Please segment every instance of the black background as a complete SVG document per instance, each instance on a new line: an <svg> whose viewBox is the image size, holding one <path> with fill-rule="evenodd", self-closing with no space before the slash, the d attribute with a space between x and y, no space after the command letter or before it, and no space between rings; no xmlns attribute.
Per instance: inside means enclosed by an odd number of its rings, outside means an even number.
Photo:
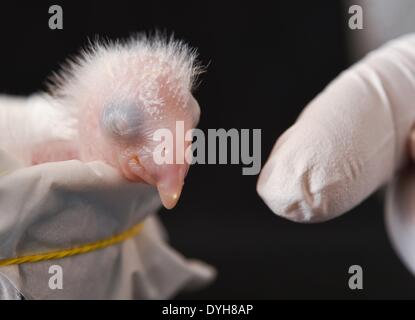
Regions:
<svg viewBox="0 0 415 320"><path fill-rule="evenodd" d="M277 137L293 123L304 106L342 70L351 64L346 54L347 9L335 1L285 1L240 3L227 1L216 3L209 1L180 2L176 1L147 1L22 2L0 5L0 33L2 46L0 52L0 92L12 94L28 94L43 88L44 79L69 55L75 54L87 39L99 35L113 39L127 36L137 31L150 31L156 28L174 33L199 49L201 61L209 66L195 95L202 108L201 129L214 128L262 128L262 162L264 163ZM218 278L211 286L199 292L180 294L180 298L415 298L415 282L413 277L404 267L393 250L385 232L382 197L376 195L342 217L324 224L312 225L294 224L276 216L266 207L255 192L257 176L242 176L242 167L237 165L195 165L190 171L180 203L172 212L162 211L161 216L170 234L172 245L185 255L207 261L218 268ZM348 287L348 267L354 264L362 265L364 272L364 291L351 291ZM48 9L53 3L63 6L64 30L49 30L48 25Z"/></svg>

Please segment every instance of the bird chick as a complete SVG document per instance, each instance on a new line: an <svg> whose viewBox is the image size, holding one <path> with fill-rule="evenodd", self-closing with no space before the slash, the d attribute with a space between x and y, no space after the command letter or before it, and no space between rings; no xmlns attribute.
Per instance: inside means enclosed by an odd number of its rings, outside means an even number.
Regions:
<svg viewBox="0 0 415 320"><path fill-rule="evenodd" d="M183 121L186 130L192 130L199 122L200 108L191 91L200 68L196 61L196 52L182 42L157 36L151 37L141 35L125 42L101 43L92 45L77 58L68 63L60 72L52 77L50 91L54 105L68 116L67 129L76 132L65 153L69 157L87 161L101 160L116 168L130 181L147 183L157 187L163 204L167 208L173 208L178 201L189 165L186 161L178 161L174 163L158 164L154 161L153 152L160 142L153 139L154 132L159 129L169 129L176 141L176 121ZM56 149L49 144L48 151L37 152L33 162L37 163L56 160ZM184 141L165 149L163 152L182 155L191 142ZM182 146L185 150L177 150L178 146Z"/></svg>

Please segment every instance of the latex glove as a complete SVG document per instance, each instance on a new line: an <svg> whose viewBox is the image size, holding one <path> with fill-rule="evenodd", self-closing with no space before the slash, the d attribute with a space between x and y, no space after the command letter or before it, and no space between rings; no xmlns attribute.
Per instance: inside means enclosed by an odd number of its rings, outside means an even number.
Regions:
<svg viewBox="0 0 415 320"><path fill-rule="evenodd" d="M410 149L415 150L415 137L411 135L415 118L415 35L408 35L391 42L371 53L361 61L345 71L307 106L295 124L286 131L277 141L270 156L259 177L257 188L258 192L273 212L288 219L299 222L318 222L333 218L349 210L358 204L385 183L391 181L400 170L407 165L410 158ZM396 191L397 187L393 187L389 192L387 209L388 225L395 245L411 269L415 274L415 255L413 249L415 242L413 234L415 227L413 206L408 204L408 197L395 198L402 186ZM415 189L406 183L406 189Z"/></svg>
<svg viewBox="0 0 415 320"><path fill-rule="evenodd" d="M128 182L113 168L101 162L82 163L76 160L48 163L21 169L17 162L0 150L0 195L0 259L16 257L68 248L104 239L126 230L136 223L144 222L144 228L138 235L123 242L100 250L56 260L0 267L0 298L17 298L20 292L25 298L42 299L159 299L169 298L180 290L200 286L212 280L215 272L212 268L200 262L186 259L167 244L165 235L154 214L161 206L156 189L146 184ZM53 274L48 273L51 265L61 266L63 274L63 290L54 290L49 287L49 280Z"/></svg>
<svg viewBox="0 0 415 320"><path fill-rule="evenodd" d="M391 42L370 54L360 62L344 72L307 106L295 124L280 137L260 175L257 188L259 193L267 204L275 213L291 220L303 222L314 222L327 220L348 211L393 177L409 158L408 143L415 117L415 35L410 35Z"/></svg>

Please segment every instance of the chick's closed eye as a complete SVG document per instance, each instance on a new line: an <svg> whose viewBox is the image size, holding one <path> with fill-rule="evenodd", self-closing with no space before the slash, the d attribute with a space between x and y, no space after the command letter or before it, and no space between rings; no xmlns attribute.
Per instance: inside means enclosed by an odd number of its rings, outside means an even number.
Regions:
<svg viewBox="0 0 415 320"><path fill-rule="evenodd" d="M133 142L135 140L141 140L145 131L144 128L145 124L144 113L136 103L123 101L115 101L108 104L103 108L100 121L101 128L103 132L116 142L123 143Z"/></svg>

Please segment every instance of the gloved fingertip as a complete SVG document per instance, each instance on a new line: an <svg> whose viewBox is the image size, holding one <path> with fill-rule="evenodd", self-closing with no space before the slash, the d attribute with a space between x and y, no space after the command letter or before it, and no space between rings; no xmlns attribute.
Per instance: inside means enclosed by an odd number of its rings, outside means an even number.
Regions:
<svg viewBox="0 0 415 320"><path fill-rule="evenodd" d="M309 183L306 179L299 179L296 183L288 185L279 178L284 174L274 172L267 167L260 175L257 185L257 191L259 195L267 205L275 214L291 221L303 223L312 223L325 221L331 218L327 210L327 203L320 193L314 193L310 192Z"/></svg>

